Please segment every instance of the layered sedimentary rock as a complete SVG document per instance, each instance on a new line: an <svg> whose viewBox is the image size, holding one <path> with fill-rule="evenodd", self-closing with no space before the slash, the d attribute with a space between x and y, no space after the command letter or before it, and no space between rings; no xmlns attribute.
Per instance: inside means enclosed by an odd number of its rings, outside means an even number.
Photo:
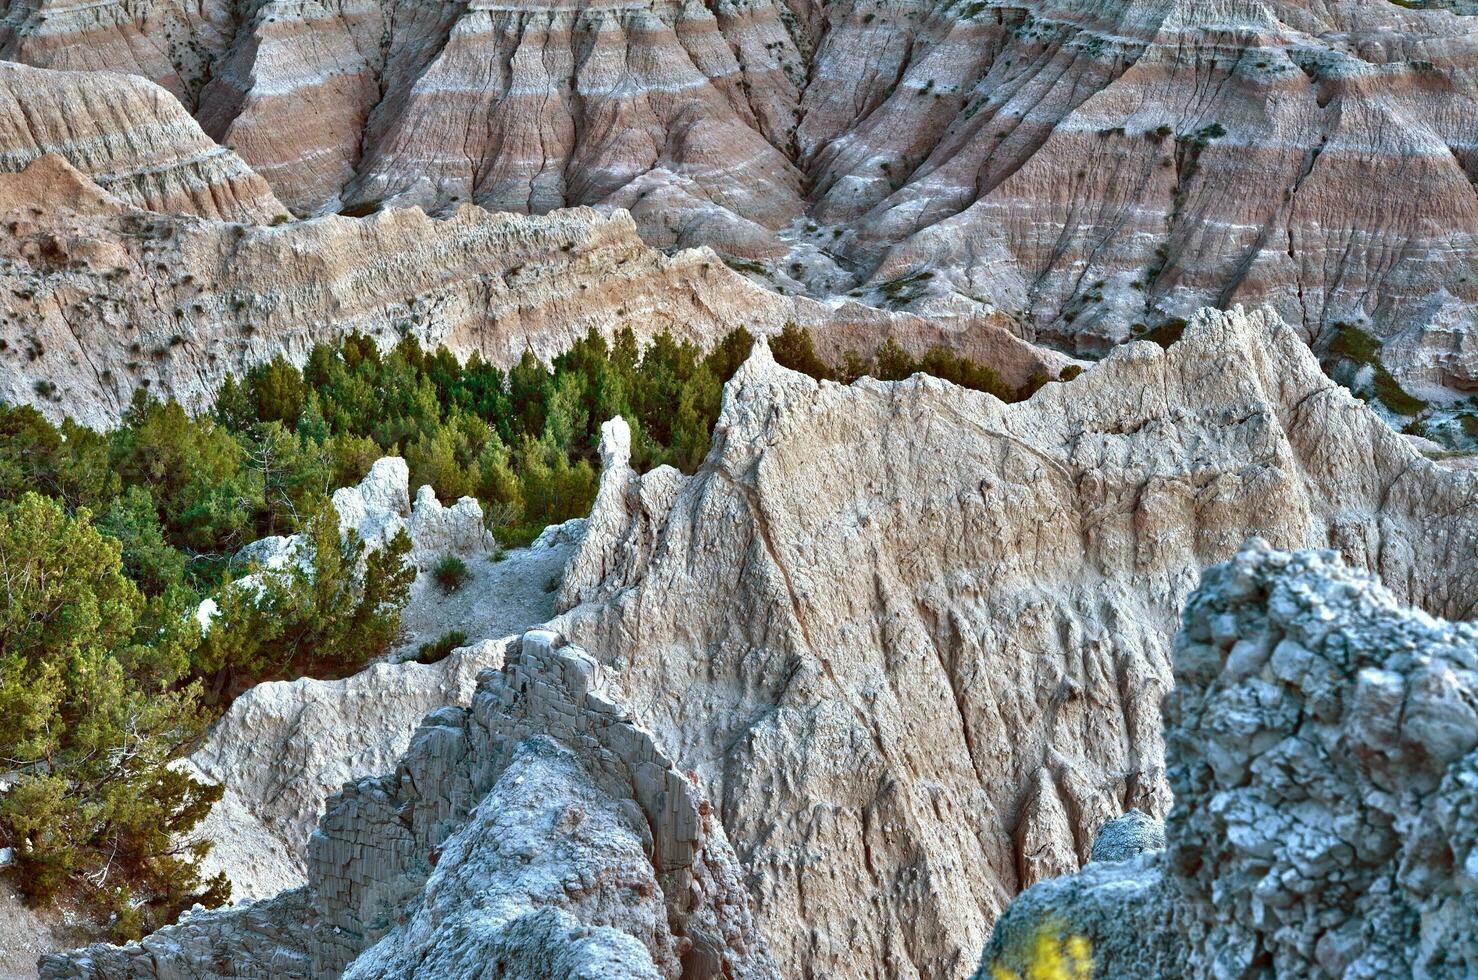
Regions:
<svg viewBox="0 0 1478 980"><path fill-rule="evenodd" d="M113 423L139 389L198 408L208 403L225 375L277 356L301 360L314 342L334 340L356 329L387 345L412 332L426 344L507 364L529 350L546 359L589 331L631 327L643 342L662 330L706 346L742 325L763 334L793 322L813 328L824 347L870 350L885 336L916 350L941 342L997 366L1012 384L1042 370L1054 377L1067 359L1025 343L999 325L982 322L937 326L916 316L888 313L853 303L827 305L766 291L728 268L706 248L667 255L643 245L628 214L576 209L530 218L468 206L439 221L416 209L388 210L362 220L335 216L277 226L250 225L141 211L104 192L60 157L46 155L16 174L0 174L0 263L0 397L93 424Z"/></svg>
<svg viewBox="0 0 1478 980"><path fill-rule="evenodd" d="M1470 122L1478 108L1478 37L1461 4L1277 0L1145 0L1109 5L1078 0L885 0L876 4L694 3L636 0L595 7L552 0L512 8L370 0L301 5L177 0L79 5L69 0L11 0L0 23L0 55L48 67L133 71L176 91L215 139L237 148L300 213L397 201L444 209L466 201L537 214L568 205L630 208L650 244L705 245L767 262L769 281L825 293L859 287L871 301L948 315L1006 310L1045 335L1094 351L1209 304L1269 303L1318 346L1344 321L1388 339L1387 361L1403 380L1431 390L1478 389L1474 327L1478 155Z"/></svg>
<svg viewBox="0 0 1478 980"><path fill-rule="evenodd" d="M606 470L584 540L566 572L559 628L616 670L637 711L702 779L751 878L760 926L782 971L867 977L969 976L994 917L1015 891L1087 861L1098 825L1132 807L1159 816L1170 802L1162 766L1160 699L1170 685L1169 644L1179 608L1205 565L1227 558L1254 533L1284 547L1337 547L1354 566L1378 571L1399 599L1456 619L1478 612L1478 476L1428 462L1321 371L1305 345L1273 315L1206 312L1167 350L1148 343L1126 345L1081 377L1011 405L928 378L837 386L781 369L759 348L728 386L710 457L692 478L661 468L639 478L627 466L620 424L608 431Z"/></svg>
<svg viewBox="0 0 1478 980"><path fill-rule="evenodd" d="M175 98L157 86L136 77L92 72L44 71L0 61L0 172L18 171L45 154L59 155L112 195L139 208L244 222L266 222L289 215L265 182L232 151L210 140Z"/></svg>
<svg viewBox="0 0 1478 980"><path fill-rule="evenodd" d="M777 976L753 923L740 868L700 790L629 713L604 668L548 631L533 631L514 641L502 669L483 673L470 708L445 708L429 715L393 774L350 784L334 799L310 846L309 884L268 901L197 915L126 948L101 946L42 960L42 977L189 976L202 978L313 976L391 977L484 975L650 978L763 978Z"/></svg>
<svg viewBox="0 0 1478 980"><path fill-rule="evenodd" d="M1166 706L1167 762L1176 801L1166 828L1170 848L1096 860L1076 875L1041 883L1017 898L997 924L982 965L1017 966L1037 929L1069 930L1092 941L1097 975L1147 978L1286 976L1461 978L1478 974L1478 714L1478 627L1441 621L1406 607L1371 578L1346 568L1329 552L1280 553L1258 544L1208 573L1189 603L1175 649L1175 685Z"/></svg>

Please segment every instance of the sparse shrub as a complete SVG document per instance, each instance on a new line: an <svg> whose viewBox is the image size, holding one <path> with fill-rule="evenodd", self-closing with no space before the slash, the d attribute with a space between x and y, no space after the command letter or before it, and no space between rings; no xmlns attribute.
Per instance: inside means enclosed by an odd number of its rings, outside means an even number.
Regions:
<svg viewBox="0 0 1478 980"><path fill-rule="evenodd" d="M1180 339L1187 325L1185 318L1172 317L1155 327L1145 332L1140 339L1148 340L1156 343L1165 348L1169 347Z"/></svg>
<svg viewBox="0 0 1478 980"><path fill-rule="evenodd" d="M1381 342L1367 332L1349 323L1336 323L1334 339L1328 344L1331 356L1362 366L1368 366L1372 372L1372 386L1376 398L1390 410L1400 415L1415 416L1429 407L1427 402L1408 393L1385 367L1379 355Z"/></svg>
<svg viewBox="0 0 1478 980"><path fill-rule="evenodd" d="M458 591L466 582L470 575L470 570L466 564L461 558L454 555L445 555L436 565L433 570L434 577L439 586L448 594Z"/></svg>
<svg viewBox="0 0 1478 980"><path fill-rule="evenodd" d="M383 206L383 201L378 199L371 199L341 208L339 214L346 217L359 218L370 216L380 211Z"/></svg>
<svg viewBox="0 0 1478 980"><path fill-rule="evenodd" d="M446 633L434 641L427 642L418 647L416 653L416 661L422 664L433 664L445 659L454 650L466 644L466 633L459 630L453 630Z"/></svg>

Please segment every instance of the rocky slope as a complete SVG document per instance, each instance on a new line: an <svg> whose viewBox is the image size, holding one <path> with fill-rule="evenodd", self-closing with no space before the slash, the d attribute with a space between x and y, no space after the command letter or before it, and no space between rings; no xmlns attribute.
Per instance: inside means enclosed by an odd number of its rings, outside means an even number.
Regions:
<svg viewBox="0 0 1478 980"><path fill-rule="evenodd" d="M539 935L565 956L569 916L636 935L661 974L675 969L669 950L700 950L702 969L758 970L761 941L780 975L970 976L998 913L1020 888L1144 846L1139 830L1093 837L1107 821L1134 807L1156 817L1169 807L1159 702L1171 684L1169 637L1200 572L1257 533L1282 546L1336 546L1353 565L1380 571L1398 598L1454 619L1478 614L1478 475L1429 462L1319 371L1305 345L1273 315L1203 313L1175 346L1128 345L1082 376L1013 406L927 378L839 387L778 368L761 346L729 385L711 456L693 478L662 468L639 479L626 467L622 423L607 426L601 491L560 593L567 612L551 625L590 652L560 651L552 633L535 632L508 648L502 671L482 674L470 708L433 712L392 775L355 784L333 802L308 846L307 891L191 919L137 945L48 959L46 976L214 975L223 956L243 975L400 975L418 968L451 970ZM601 829L613 803L644 836L626 797L643 812L660 872L669 828L703 826L712 875L646 885L647 867L602 828L598 847L564 808L573 797ZM633 771L628 734L604 735L607 712L641 721L638 757L656 758L663 781ZM619 682L626 694L618 710L581 693ZM356 712L352 691L321 688L325 719L339 697ZM650 793L664 785L677 801L654 819ZM529 816L527 831L498 820L502 809ZM274 785L278 794L311 774L305 765ZM526 921L527 899L561 911ZM663 936L653 899L665 906L673 947ZM614 789L601 780L611 757L620 757Z"/></svg>
<svg viewBox="0 0 1478 980"><path fill-rule="evenodd" d="M1227 558L1253 533L1284 547L1337 547L1354 566L1378 571L1399 599L1456 619L1478 613L1478 474L1446 470L1426 460L1321 372L1305 345L1273 315L1203 312L1174 347L1129 344L1072 383L1051 385L1013 406L921 376L904 383L823 384L778 367L759 349L729 385L710 457L693 478L658 469L638 480L627 467L619 423L607 433L607 467L584 541L566 572L559 628L616 670L638 713L703 781L751 878L760 923L782 972L889 977L970 975L995 915L1017 889L1080 866L1099 824L1133 806L1158 816L1170 802L1162 765L1160 699L1170 685L1169 642L1179 608L1205 565Z"/></svg>
<svg viewBox="0 0 1478 980"><path fill-rule="evenodd" d="M940 342L993 364L1014 384L1039 370L1055 376L1067 359L1024 343L1000 325L984 321L939 326L914 316L777 295L747 281L704 248L668 256L643 245L628 214L575 209L532 218L467 207L436 221L417 209L388 210L363 220L335 216L277 226L251 225L139 210L108 194L60 157L48 155L15 174L0 174L0 271L0 399L35 403L53 417L68 413L90 425L115 422L139 388L196 408L208 403L224 375L279 355L301 360L312 345L358 330L390 345L410 331L431 347L442 343L458 354L511 364L527 349L549 359L592 328L610 331L629 325L643 341L661 331L706 345L741 326L766 334L794 321L815 330L823 348L871 350L885 336L917 351Z"/></svg>
<svg viewBox="0 0 1478 980"><path fill-rule="evenodd" d="M1472 901L1478 872L1478 627L1443 622L1404 607L1390 592L1326 552L1280 553L1256 544L1209 572L1189 604L1175 650L1175 685L1166 706L1169 773L1177 802L1168 819L1169 850L1102 855L1077 875L1041 883L1016 899L998 923L983 962L1015 964L1044 919L1091 939L1098 975L1161 978L1192 976L1470 977L1478 972L1478 914Z"/></svg>
<svg viewBox="0 0 1478 980"><path fill-rule="evenodd" d="M629 208L651 245L713 245L732 255L764 259L768 280L827 294L857 287L868 300L944 314L1005 310L1042 335L1095 351L1208 304L1267 303L1321 348L1338 322L1358 323L1389 342L1385 359L1402 380L1430 392L1478 389L1474 328L1478 151L1470 121L1478 107L1478 36L1464 4L1420 6L1383 0L1142 0L1109 6L1077 0L882 0L868 4L630 0L603 7L548 1L509 8L380 0L305 5L228 1L77 4L69 0L8 0L0 24L0 55L36 65L135 72L175 91L216 140L235 147L301 214L394 201L446 209L466 201L535 214L570 205Z"/></svg>
<svg viewBox="0 0 1478 980"><path fill-rule="evenodd" d="M126 948L97 946L69 956L44 957L40 974L46 978L186 975L200 978L310 976L389 977L490 975L598 978L763 978L777 975L755 928L739 865L703 795L630 715L607 674L592 658L544 630L515 639L502 669L483 673L470 708L445 708L428 716L394 774L350 784L334 800L310 845L309 885L266 902L195 916Z"/></svg>
<svg viewBox="0 0 1478 980"><path fill-rule="evenodd" d="M449 704L466 704L479 670L502 663L502 643L478 643L488 635L471 633L471 642L437 663L378 663L344 680L301 679L258 684L236 699L185 764L200 780L224 786L224 796L194 832L213 846L203 865L208 874L227 873L235 900L263 898L303 883L308 837L320 819L326 799L348 780L390 770L408 746L411 734L426 713ZM487 567L495 546L476 500L465 497L450 507L442 506L429 486L420 488L413 505L408 492L409 471L403 458L378 459L358 486L338 489L331 498L343 533L353 532L370 548L382 547L403 530L412 544L407 560L419 570L401 626L408 649L466 624L447 617L429 573L439 559L452 554L467 561L471 583L488 583ZM237 580L236 588L257 588L253 581L299 561L311 570L311 556L303 536L261 538L237 555L239 560L257 562L261 570ZM436 635L422 637L405 626L428 621L427 604L442 614ZM203 628L211 628L216 601L207 598L198 612ZM543 619L537 606L516 611L521 626ZM528 555L557 548L522 551L509 570L517 569ZM498 605L504 596L483 595L483 604Z"/></svg>

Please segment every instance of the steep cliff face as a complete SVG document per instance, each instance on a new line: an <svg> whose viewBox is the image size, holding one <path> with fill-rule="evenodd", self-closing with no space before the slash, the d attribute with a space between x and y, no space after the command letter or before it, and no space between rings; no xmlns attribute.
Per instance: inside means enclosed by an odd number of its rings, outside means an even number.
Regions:
<svg viewBox="0 0 1478 980"><path fill-rule="evenodd" d="M868 4L631 0L599 6L553 0L511 8L373 0L321 3L8 1L0 27L0 55L36 65L135 72L176 91L214 139L237 148L300 214L389 201L449 209L464 201L537 214L568 205L630 208L645 240L657 246L706 244L769 264L768 280L825 294L859 288L866 299L943 315L1002 309L1044 335L1095 351L1210 304L1266 303L1320 346L1337 323L1354 323L1389 341L1386 360L1404 381L1431 388L1478 390L1478 349L1474 345L1478 153L1469 121L1478 110L1478 36L1456 9L1367 1L1140 0L1108 6L1076 0L888 0Z"/></svg>
<svg viewBox="0 0 1478 980"><path fill-rule="evenodd" d="M1149 343L1125 346L1083 376L1012 406L926 378L840 387L780 369L759 349L729 386L709 459L691 479L663 469L637 479L625 464L619 424L607 439L607 468L584 541L567 570L559 628L617 671L638 712L703 780L751 877L760 923L782 972L887 977L970 975L993 917L1019 887L1079 867L1101 822L1131 807L1162 814L1169 801L1162 765L1160 700L1170 684L1168 639L1201 567L1229 556L1253 533L1285 547L1336 546L1355 566L1377 570L1401 599L1451 617L1474 616L1478 583L1478 475L1446 470L1420 457L1365 408L1323 376L1304 344L1272 315L1206 312L1167 351Z"/></svg>
<svg viewBox="0 0 1478 980"><path fill-rule="evenodd" d="M916 316L781 296L748 282L704 248L667 256L643 244L629 215L573 209L533 218L466 207L439 221L414 208L387 210L364 220L332 216L271 227L142 211L105 192L60 157L46 155L18 173L0 176L0 288L8 298L0 315L0 397L93 424L115 422L138 388L197 409L208 402L224 376L279 355L301 360L312 345L358 330L388 345L410 331L427 344L509 365L527 349L550 359L592 328L608 332L629 325L643 342L662 330L706 346L741 325L763 335L794 322L813 328L824 346L870 349L890 335L912 350L943 342L996 365L1013 384L1040 370L1054 376L1067 359L1021 341L998 322L978 321L941 328Z"/></svg>
<svg viewBox="0 0 1478 980"><path fill-rule="evenodd" d="M1108 853L1076 875L1041 883L1015 900L995 928L979 977L993 961L1015 967L1041 922L1090 938L1099 975L1149 978L1287 976L1460 978L1478 973L1478 914L1472 902L1478 874L1478 627L1446 623L1405 607L1390 592L1327 552L1279 553L1257 543L1208 573L1188 605L1175 648L1176 686L1166 705L1167 760L1176 802L1166 829L1170 847L1136 856Z"/></svg>
<svg viewBox="0 0 1478 980"><path fill-rule="evenodd" d="M588 656L547 631L532 631L513 641L501 670L483 672L470 708L445 708L428 715L393 774L350 784L333 801L310 845L309 885L265 902L194 916L126 948L99 946L42 961L42 977L187 976L203 978L309 976L396 977L489 975L648 978L769 978L777 975L753 922L740 868L701 792L627 710L608 673Z"/></svg>

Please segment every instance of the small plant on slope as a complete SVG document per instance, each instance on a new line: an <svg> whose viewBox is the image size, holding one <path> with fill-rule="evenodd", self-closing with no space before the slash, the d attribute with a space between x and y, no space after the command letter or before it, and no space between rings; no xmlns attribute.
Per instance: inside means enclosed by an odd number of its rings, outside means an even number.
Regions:
<svg viewBox="0 0 1478 980"><path fill-rule="evenodd" d="M438 562L433 571L434 577L443 590L449 594L457 591L464 585L470 574L468 567L464 561L455 555L446 555Z"/></svg>

